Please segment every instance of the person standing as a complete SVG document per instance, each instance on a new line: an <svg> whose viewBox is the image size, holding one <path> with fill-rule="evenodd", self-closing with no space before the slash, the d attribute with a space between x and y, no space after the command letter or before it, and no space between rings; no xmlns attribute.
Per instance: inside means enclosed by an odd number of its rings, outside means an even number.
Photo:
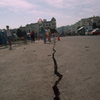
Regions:
<svg viewBox="0 0 100 100"><path fill-rule="evenodd" d="M34 43L35 41L35 32L33 30L30 35L31 35L31 39Z"/></svg>
<svg viewBox="0 0 100 100"><path fill-rule="evenodd" d="M23 30L22 33L22 35L24 39L24 43L27 44L27 34L25 30Z"/></svg>
<svg viewBox="0 0 100 100"><path fill-rule="evenodd" d="M46 36L49 42L51 42L51 35L49 27L47 27L46 30Z"/></svg>
<svg viewBox="0 0 100 100"><path fill-rule="evenodd" d="M6 26L6 30L7 28L6 32L8 44L9 46L9 50L12 50L12 35L9 29L9 26Z"/></svg>
<svg viewBox="0 0 100 100"><path fill-rule="evenodd" d="M46 43L46 32L44 28L42 26L41 29L41 33L43 37L44 43L45 45Z"/></svg>

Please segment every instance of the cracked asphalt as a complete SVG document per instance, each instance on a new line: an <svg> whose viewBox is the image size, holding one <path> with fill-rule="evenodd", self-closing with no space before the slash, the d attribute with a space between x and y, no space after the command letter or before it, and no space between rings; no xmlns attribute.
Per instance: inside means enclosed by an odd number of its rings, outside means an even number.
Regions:
<svg viewBox="0 0 100 100"><path fill-rule="evenodd" d="M26 45L16 46L18 47L13 47L13 50L11 51L7 50L9 49L0 50L0 100L52 100L53 96L53 93L52 86L54 78L53 75L53 64L50 54L51 56L52 50L52 45L46 44L46 45L41 42L37 42L34 44L33 42L32 44L30 43Z"/></svg>
<svg viewBox="0 0 100 100"><path fill-rule="evenodd" d="M57 78L54 74L54 66L52 58L52 48L53 44L45 44L41 41L34 43L29 43L26 45L19 45L14 46L12 51L9 51L8 48L4 49L0 49L0 100L53 100L54 96L54 93L52 87L57 79ZM64 76L58 85L58 86L60 93L60 99L63 100L100 100L100 36L77 36L73 37L67 37L61 38L61 41L57 41L56 46L56 52L55 56L58 66L58 71Z"/></svg>

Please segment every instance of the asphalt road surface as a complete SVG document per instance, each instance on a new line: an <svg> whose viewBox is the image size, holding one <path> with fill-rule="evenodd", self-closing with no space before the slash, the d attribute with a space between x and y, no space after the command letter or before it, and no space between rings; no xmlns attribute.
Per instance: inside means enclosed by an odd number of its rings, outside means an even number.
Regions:
<svg viewBox="0 0 100 100"><path fill-rule="evenodd" d="M36 41L36 43L28 43L26 46L25 44L21 45L15 45L13 46L13 50L8 50L8 48L2 49L0 49L0 100L54 100L55 95L52 87L53 87L58 78L54 73L54 63L52 58L53 50L53 43L49 44L43 44L43 41ZM71 37L67 37L61 38L61 41L56 41L55 51L56 49L55 58L56 59L58 66L58 72L63 75L63 77L57 85L58 88L60 93L59 95L60 99L58 100L100 100L100 36L75 36Z"/></svg>

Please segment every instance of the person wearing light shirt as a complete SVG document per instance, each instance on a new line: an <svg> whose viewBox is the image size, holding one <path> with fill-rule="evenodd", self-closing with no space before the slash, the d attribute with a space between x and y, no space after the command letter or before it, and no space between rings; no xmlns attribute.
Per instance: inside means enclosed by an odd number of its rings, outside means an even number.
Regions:
<svg viewBox="0 0 100 100"><path fill-rule="evenodd" d="M12 35L9 29L9 26L6 26L7 30L6 31L7 38L9 47L9 50L12 50Z"/></svg>

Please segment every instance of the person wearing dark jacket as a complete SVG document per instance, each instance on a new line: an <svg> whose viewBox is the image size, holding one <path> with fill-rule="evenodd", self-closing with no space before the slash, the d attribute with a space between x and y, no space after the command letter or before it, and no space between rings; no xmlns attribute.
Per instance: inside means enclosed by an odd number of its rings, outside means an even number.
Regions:
<svg viewBox="0 0 100 100"><path fill-rule="evenodd" d="M35 32L33 30L30 35L31 35L31 40L35 42Z"/></svg>

